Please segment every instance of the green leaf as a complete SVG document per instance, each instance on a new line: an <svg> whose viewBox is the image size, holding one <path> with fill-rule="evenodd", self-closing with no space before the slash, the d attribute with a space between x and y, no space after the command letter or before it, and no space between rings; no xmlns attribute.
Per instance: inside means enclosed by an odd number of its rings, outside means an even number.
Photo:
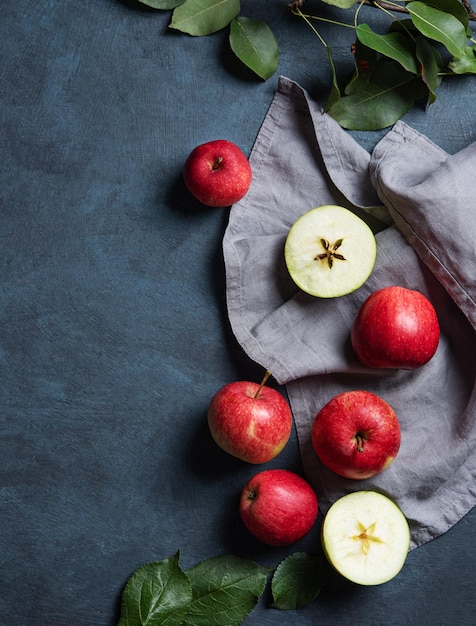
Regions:
<svg viewBox="0 0 476 626"><path fill-rule="evenodd" d="M355 43L355 50L354 54L355 68L353 75L349 82L344 89L345 95L350 95L363 89L369 82L373 71L377 64L377 59L378 59L376 51L364 45L357 39Z"/></svg>
<svg viewBox="0 0 476 626"><path fill-rule="evenodd" d="M294 553L282 561L278 566L272 578L271 589L274 601L271 607L282 610L292 610L300 608L313 601L319 594L324 583L325 573L325 562L322 555L315 556L304 553Z"/></svg>
<svg viewBox="0 0 476 626"><path fill-rule="evenodd" d="M415 45L406 37L400 33L394 32L381 35L373 32L367 24L359 24L356 29L356 33L359 41L368 47L400 63L406 70L415 74L418 72L415 57Z"/></svg>
<svg viewBox="0 0 476 626"><path fill-rule="evenodd" d="M328 57L329 64L331 69L332 77L331 90L326 103L325 108L326 111L336 104L340 99L340 90L338 85L336 72L332 56L332 51L330 47L326 45L326 49Z"/></svg>
<svg viewBox="0 0 476 626"><path fill-rule="evenodd" d="M431 6L444 12L452 15L455 17L467 28L469 24L469 16L468 12L464 7L460 0L422 0L424 4Z"/></svg>
<svg viewBox="0 0 476 626"><path fill-rule="evenodd" d="M186 571L192 585L193 597L191 606L183 624L190 626L234 626L240 624L252 610L264 591L270 568L263 567L250 560L230 555L224 555L204 560Z"/></svg>
<svg viewBox="0 0 476 626"><path fill-rule="evenodd" d="M450 61L448 65L449 69L456 74L476 74L476 54L474 46L467 46L465 50L465 54L459 58L455 58Z"/></svg>
<svg viewBox="0 0 476 626"><path fill-rule="evenodd" d="M359 2L361 1L359 0L321 0L326 4L331 5L337 7L341 9L346 9L350 8Z"/></svg>
<svg viewBox="0 0 476 626"><path fill-rule="evenodd" d="M139 0L141 3L156 9L163 10L168 10L173 9L178 6L182 4L186 0Z"/></svg>
<svg viewBox="0 0 476 626"><path fill-rule="evenodd" d="M343 97L329 110L329 114L343 127L354 130L378 130L394 124L398 120L411 108L415 100L415 81L421 82L419 78L407 72L395 61L384 59L380 59L368 83L348 96Z"/></svg>
<svg viewBox="0 0 476 626"><path fill-rule="evenodd" d="M265 22L253 20L245 17L241 17L231 21L230 34L229 39L231 48L237 57L248 67L260 77L266 80L276 72L278 66L279 52L278 42L270 28Z"/></svg>
<svg viewBox="0 0 476 626"><path fill-rule="evenodd" d="M419 37L416 41L416 53L421 65L421 77L423 81L428 88L428 101L431 105L436 99L436 90L441 81L439 74L439 55L431 44L423 37Z"/></svg>
<svg viewBox="0 0 476 626"><path fill-rule="evenodd" d="M194 36L202 36L211 34L225 27L237 16L240 11L240 4L239 0L187 0L182 4L174 9L169 27Z"/></svg>
<svg viewBox="0 0 476 626"><path fill-rule="evenodd" d="M463 24L455 17L445 12L427 5L422 2L416 1L405 5L408 11L414 24L423 35L444 45L453 57L463 56L466 43L466 30Z"/></svg>
<svg viewBox="0 0 476 626"><path fill-rule="evenodd" d="M389 32L397 32L402 33L414 39L422 33L416 28L411 19L397 19L392 22L389 27Z"/></svg>
<svg viewBox="0 0 476 626"><path fill-rule="evenodd" d="M158 562L149 563L138 568L128 580L122 594L120 622L117 626L158 626L164 624L168 626L180 626L191 605L192 597L192 588L188 578L179 565L179 552L176 555Z"/></svg>

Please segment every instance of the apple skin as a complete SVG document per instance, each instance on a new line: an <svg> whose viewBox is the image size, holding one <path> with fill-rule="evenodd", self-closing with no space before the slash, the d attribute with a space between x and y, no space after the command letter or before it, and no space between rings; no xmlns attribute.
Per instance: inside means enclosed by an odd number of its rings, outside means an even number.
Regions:
<svg viewBox="0 0 476 626"><path fill-rule="evenodd" d="M251 167L245 154L232 142L221 139L201 144L192 150L184 165L183 176L185 184L190 193L203 204L212 207L226 207L238 202L247 192L251 184L252 176Z"/></svg>
<svg viewBox="0 0 476 626"><path fill-rule="evenodd" d="M394 285L380 289L372 293L363 304L358 312L351 329L351 342L356 355L363 365L372 368L416 369L424 365L432 358L438 347L440 336L440 329L437 314L431 302L421 292Z"/></svg>
<svg viewBox="0 0 476 626"><path fill-rule="evenodd" d="M321 462L334 472L346 478L357 480L367 479L386 469L394 460L400 448L401 436L399 420L389 404L377 395L365 390L353 390L341 393L334 397L319 411L314 420L311 433L313 447Z"/></svg>
<svg viewBox="0 0 476 626"><path fill-rule="evenodd" d="M283 395L273 388L246 381L237 381L226 384L214 395L208 409L208 423L211 434L217 445L231 455L249 463L258 464L266 462L277 456L285 446L291 434L293 421L290 407Z"/></svg>
<svg viewBox="0 0 476 626"><path fill-rule="evenodd" d="M270 469L258 473L251 478L242 489L239 506L240 514L243 522L251 534L264 543L273 546L283 546L292 544L304 537L312 528L317 518L318 510L318 502L316 494L308 482L300 476L288 470L280 469Z"/></svg>

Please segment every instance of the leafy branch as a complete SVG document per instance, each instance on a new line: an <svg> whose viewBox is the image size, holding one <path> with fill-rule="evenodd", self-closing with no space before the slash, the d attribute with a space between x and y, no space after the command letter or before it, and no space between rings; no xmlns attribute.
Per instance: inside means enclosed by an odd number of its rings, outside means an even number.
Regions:
<svg viewBox="0 0 476 626"><path fill-rule="evenodd" d="M358 16L364 2L358 3L354 18L356 39L351 51L354 57L354 71L349 81L341 91L335 80L336 73L329 46L327 51L333 77L333 84L325 109L345 128L357 130L374 130L390 126L408 112L418 100L430 106L436 99L436 93L443 76L463 74L476 74L476 41L469 27L470 16L475 16L467 2L464 6L459 0L431 0L404 2L364 0L383 12L391 19L388 32L384 34L375 33L368 24L359 23ZM295 0L290 6L291 13L302 19L315 30L311 23L324 20L319 15L305 15L301 10L305 0ZM344 9L357 4L354 0L326 0L327 3ZM397 18L394 13L406 13L404 20Z"/></svg>
<svg viewBox="0 0 476 626"><path fill-rule="evenodd" d="M408 112L418 100L429 106L436 101L436 93L443 76L476 74L476 42L469 24L476 16L468 0L321 0L326 4L342 9L354 10L353 25L315 15L306 15L302 10L306 0L295 0L288 5L291 14L305 20L325 48L332 75L332 83L325 109L345 128L359 130L374 130L390 126ZM279 45L269 26L264 22L239 15L241 8L239 0L137 0L155 9L173 11L169 27L192 36L206 36L228 27L230 49L241 62L264 81L277 71L279 59ZM338 83L330 45L325 42L314 23L325 22L355 30L356 38L351 50L354 60L354 72L342 89ZM358 22L360 9L364 4L385 13L390 22L387 34L376 34L368 24ZM397 15L406 15L401 20Z"/></svg>
<svg viewBox="0 0 476 626"><path fill-rule="evenodd" d="M399 5L394 2L388 2L384 0L363 0L362 4L368 6L376 8L386 9L387 10L409 14L408 10L403 4ZM473 10L471 5L468 0L461 0L461 3L465 10L467 11L469 20L474 22L476 19L476 14ZM304 4L304 0L298 4L301 6ZM295 5L292 2L290 6Z"/></svg>
<svg viewBox="0 0 476 626"><path fill-rule="evenodd" d="M428 106L435 102L437 91L443 77L476 73L476 42L469 24L476 16L468 0L322 0L324 4L353 11L353 24L348 24L317 15L304 14L303 9L306 0L295 0L288 5L290 14L304 20L325 48L332 75L332 84L325 108L344 128L359 130L375 130L394 124L419 101ZM261 79L266 80L277 71L279 59L279 45L269 26L264 22L240 15L240 0L137 0L155 9L172 11L170 28L192 36L205 36L228 28L230 49L238 59ZM356 39L349 52L353 55L354 69L349 81L342 87L338 84L331 46L325 42L316 26L320 21L355 30ZM378 34L367 24L358 22L360 11L364 4L384 13L390 22L387 34Z"/></svg>

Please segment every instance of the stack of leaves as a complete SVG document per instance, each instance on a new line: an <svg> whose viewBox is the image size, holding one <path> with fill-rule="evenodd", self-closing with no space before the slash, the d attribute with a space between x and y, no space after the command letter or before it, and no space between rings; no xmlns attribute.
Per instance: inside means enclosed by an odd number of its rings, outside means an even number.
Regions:
<svg viewBox="0 0 476 626"><path fill-rule="evenodd" d="M261 566L251 560L231 555L224 555L207 559L184 571L180 565L180 553L161 561L146 564L138 568L129 579L123 591L119 626L158 626L163 623L169 626L221 626L238 626L254 608L265 590L269 577L273 571L271 582L272 607L281 610L292 610L302 607L317 597L323 584L324 560L322 556L314 556L297 552L287 557L275 568Z"/></svg>

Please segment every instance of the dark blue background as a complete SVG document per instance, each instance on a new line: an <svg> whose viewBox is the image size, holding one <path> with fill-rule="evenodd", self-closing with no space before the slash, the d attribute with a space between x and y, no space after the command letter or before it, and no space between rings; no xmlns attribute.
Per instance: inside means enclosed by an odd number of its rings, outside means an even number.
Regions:
<svg viewBox="0 0 476 626"><path fill-rule="evenodd" d="M222 453L211 440L206 424L206 410L214 391L233 379L261 380L262 371L244 355L230 332L225 305L225 284L221 245L229 210L204 208L183 189L180 168L194 145L216 138L228 138L249 154L276 88L278 74L287 75L324 104L331 82L325 51L308 27L286 11L286 0L242 1L242 15L269 22L281 46L279 73L266 82L254 79L229 53L226 31L201 39L169 31L170 13L151 10L134 1L3 0L0 11L1 87L0 371L1 415L0 623L4 626L113 626L117 621L121 593L126 580L140 564L174 555L180 549L184 568L208 557L230 552L272 565L295 550L319 551L319 524L303 541L289 549L269 548L252 539L239 520L237 501L242 485L257 470ZM473 511L442 537L411 553L401 575L379 588L356 588L331 572L321 596L307 608L285 614L269 608L267 593L245 623L250 625L381 624L473 624L475 619L476 515ZM416 108L404 119L451 153L476 140L474 78L448 78L429 112ZM350 68L351 30L321 27L342 74ZM283 453L265 467L282 467L302 472L295 434ZM369 151L384 132L353 134ZM351 22L349 12L322 11ZM377 11L361 13L376 24Z"/></svg>

